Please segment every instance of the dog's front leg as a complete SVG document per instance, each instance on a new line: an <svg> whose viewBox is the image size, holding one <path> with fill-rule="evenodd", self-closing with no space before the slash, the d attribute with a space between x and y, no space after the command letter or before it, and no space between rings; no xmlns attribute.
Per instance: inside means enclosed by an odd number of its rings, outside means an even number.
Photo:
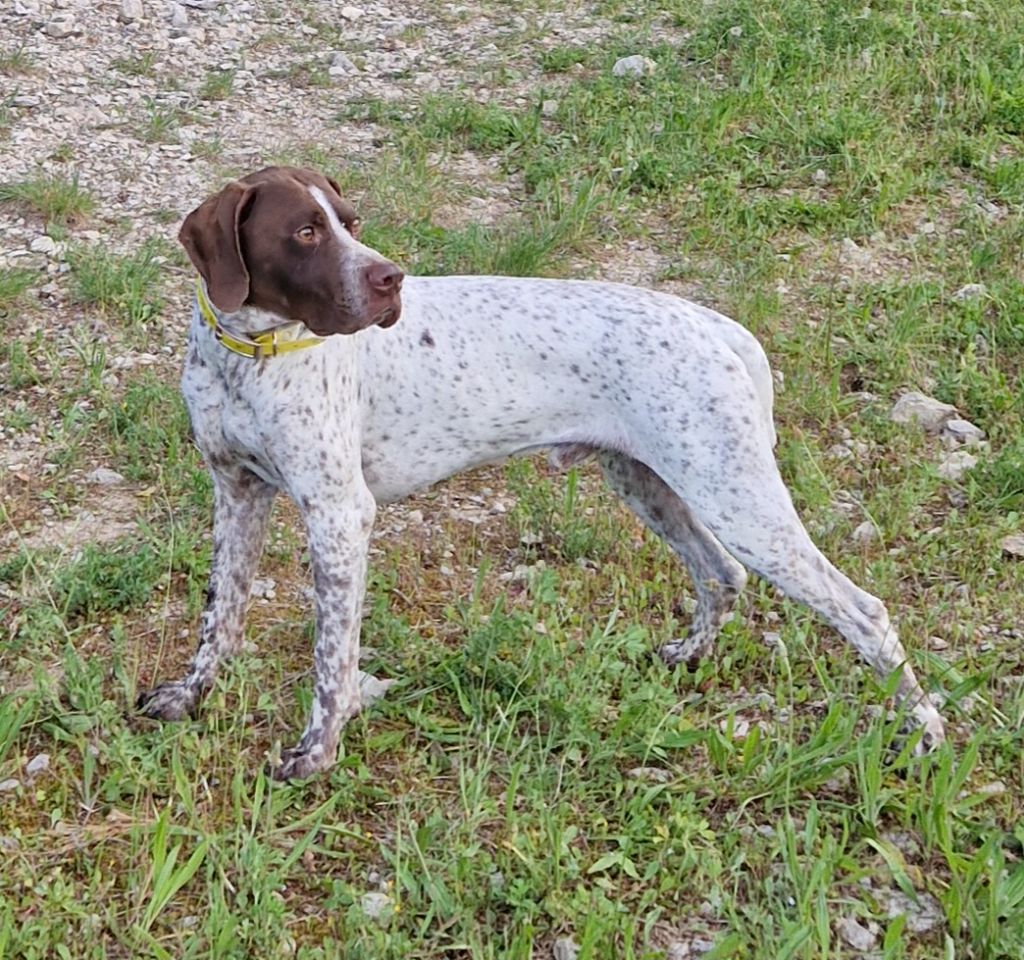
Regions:
<svg viewBox="0 0 1024 960"><path fill-rule="evenodd" d="M305 512L313 570L316 601L316 637L314 657L314 694L310 717L298 746L282 752L282 763L270 771L277 780L302 779L331 767L335 761L341 728L360 709L359 640L369 538L376 510L375 500L360 478L332 491L318 490L314 497L296 497Z"/></svg>
<svg viewBox="0 0 1024 960"><path fill-rule="evenodd" d="M202 616L199 646L188 673L181 680L166 682L140 694L137 706L144 714L158 719L176 720L195 715L203 698L212 685L222 660L237 651L241 645L245 610L264 539L276 489L248 470L236 469L231 471L214 471L214 549L205 610Z"/></svg>

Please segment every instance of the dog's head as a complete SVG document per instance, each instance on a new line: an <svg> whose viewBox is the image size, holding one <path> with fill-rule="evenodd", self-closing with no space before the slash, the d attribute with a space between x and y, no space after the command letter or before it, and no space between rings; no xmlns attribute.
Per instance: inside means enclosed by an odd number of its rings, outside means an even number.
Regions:
<svg viewBox="0 0 1024 960"><path fill-rule="evenodd" d="M353 333L375 324L386 327L396 322L401 312L400 291L404 274L396 265L358 241L359 221L353 206L342 198L337 182L314 172L292 167L270 167L230 183L187 215L178 237L206 284L210 300L221 312L234 313L244 305L256 307L291 321L300 321L319 336Z"/></svg>

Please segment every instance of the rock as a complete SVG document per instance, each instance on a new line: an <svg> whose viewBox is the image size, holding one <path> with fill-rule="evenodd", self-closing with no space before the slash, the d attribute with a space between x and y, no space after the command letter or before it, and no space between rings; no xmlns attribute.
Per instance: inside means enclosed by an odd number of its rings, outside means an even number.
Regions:
<svg viewBox="0 0 1024 960"><path fill-rule="evenodd" d="M961 479L966 473L976 465L978 461L976 457L965 451L954 451L946 456L936 469L943 479L954 481Z"/></svg>
<svg viewBox="0 0 1024 960"><path fill-rule="evenodd" d="M843 940L854 949L863 953L871 951L875 947L876 938L874 934L852 917L847 917L840 920L837 925L838 931Z"/></svg>
<svg viewBox="0 0 1024 960"><path fill-rule="evenodd" d="M393 907L393 903L390 897L384 893L376 892L369 892L362 895L360 902L361 907L364 913L372 919L380 919L385 918L391 914Z"/></svg>
<svg viewBox="0 0 1024 960"><path fill-rule="evenodd" d="M952 296L953 301L963 302L977 299L986 295L987 291L985 284L981 283L971 283L965 285L956 291Z"/></svg>
<svg viewBox="0 0 1024 960"><path fill-rule="evenodd" d="M382 680L359 670L359 682L361 698L361 708L365 709L383 697L389 688L398 681L392 678Z"/></svg>
<svg viewBox="0 0 1024 960"><path fill-rule="evenodd" d="M347 21L354 22L360 19L365 15L365 11L360 8L349 5L341 8L340 12L340 16Z"/></svg>
<svg viewBox="0 0 1024 960"><path fill-rule="evenodd" d="M16 107L30 109L39 106L41 102L40 97L32 95L17 95L12 98L11 103Z"/></svg>
<svg viewBox="0 0 1024 960"><path fill-rule="evenodd" d="M553 117L557 115L559 107L559 100L549 99L543 101L541 105L541 114L546 117Z"/></svg>
<svg viewBox="0 0 1024 960"><path fill-rule="evenodd" d="M670 772L661 768L646 766L641 766L629 769L626 773L627 778L659 783L668 783L672 778Z"/></svg>
<svg viewBox="0 0 1024 960"><path fill-rule="evenodd" d="M579 946L570 938L563 937L556 939L552 947L552 954L553 960L576 960L579 952Z"/></svg>
<svg viewBox="0 0 1024 960"><path fill-rule="evenodd" d="M0 782L0 793L9 792L16 790L20 787L20 781L14 778L8 778Z"/></svg>
<svg viewBox="0 0 1024 960"><path fill-rule="evenodd" d="M50 765L50 756L45 753L40 753L31 759L26 765L25 769L26 775L33 778L49 769Z"/></svg>
<svg viewBox="0 0 1024 960"><path fill-rule="evenodd" d="M78 32L77 24L74 18L71 14L58 14L45 24L44 31L48 36L57 39L62 39L70 36Z"/></svg>
<svg viewBox="0 0 1024 960"><path fill-rule="evenodd" d="M328 71L330 77L338 77L360 73L359 69L347 55L340 51L333 51L330 57Z"/></svg>
<svg viewBox="0 0 1024 960"><path fill-rule="evenodd" d="M870 261L870 253L862 248L851 237L845 237L840 241L839 258L843 263L850 265L858 265L865 264Z"/></svg>
<svg viewBox="0 0 1024 960"><path fill-rule="evenodd" d="M250 597L272 600L276 598L276 581L271 578L254 578L250 591Z"/></svg>
<svg viewBox="0 0 1024 960"><path fill-rule="evenodd" d="M118 18L121 22L128 23L142 19L144 11L142 0L122 0Z"/></svg>
<svg viewBox="0 0 1024 960"><path fill-rule="evenodd" d="M983 430L965 419L957 418L945 422L942 433L956 442L970 446L979 444L986 437Z"/></svg>
<svg viewBox="0 0 1024 960"><path fill-rule="evenodd" d="M121 474L116 471L106 467L100 466L86 474L84 478L85 482L102 486L113 486L125 482L125 478Z"/></svg>
<svg viewBox="0 0 1024 960"><path fill-rule="evenodd" d="M890 418L895 423L916 423L928 432L936 433L942 429L946 422L958 417L958 410L953 406L941 402L916 391L911 391L899 396L891 411Z"/></svg>
<svg viewBox="0 0 1024 960"><path fill-rule="evenodd" d="M633 55L617 60L613 66L612 71L613 76L621 77L628 76L642 76L654 73L657 67L654 61L642 55Z"/></svg>
<svg viewBox="0 0 1024 960"><path fill-rule="evenodd" d="M864 545L878 539L878 531L874 523L870 520L866 520L857 526L851 534L851 539L855 544Z"/></svg>
<svg viewBox="0 0 1024 960"><path fill-rule="evenodd" d="M1000 542L1000 546L1003 552L1011 557L1024 558L1024 534L1017 533L1003 538Z"/></svg>
<svg viewBox="0 0 1024 960"><path fill-rule="evenodd" d="M171 5L170 16L170 23L172 30L179 31L186 31L189 25L189 20L187 10L181 5L175 3Z"/></svg>
<svg viewBox="0 0 1024 960"><path fill-rule="evenodd" d="M818 168L814 172L812 176L812 180L816 185L823 186L827 184L829 180L828 174L824 169Z"/></svg>
<svg viewBox="0 0 1024 960"><path fill-rule="evenodd" d="M694 960L710 952L714 946L713 942L704 938L695 937L685 941L678 941L670 944L666 951L665 960Z"/></svg>
<svg viewBox="0 0 1024 960"><path fill-rule="evenodd" d="M32 239L29 245L29 249L34 252L41 253L51 256L55 255L59 249L59 244L51 237L46 235L42 235Z"/></svg>
<svg viewBox="0 0 1024 960"><path fill-rule="evenodd" d="M927 893L917 893L916 901L901 891L895 890L880 891L879 899L884 905L888 918L892 919L902 914L906 916L906 931L917 934L928 933L942 924L945 918L940 906L933 896Z"/></svg>

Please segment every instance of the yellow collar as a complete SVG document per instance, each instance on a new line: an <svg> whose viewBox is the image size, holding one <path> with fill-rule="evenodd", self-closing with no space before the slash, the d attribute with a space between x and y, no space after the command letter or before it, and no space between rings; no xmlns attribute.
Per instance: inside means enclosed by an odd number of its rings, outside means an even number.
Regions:
<svg viewBox="0 0 1024 960"><path fill-rule="evenodd" d="M264 332L242 337L231 334L222 327L207 297L202 279L197 279L196 294L200 313L212 330L217 341L234 353L253 359L260 359L319 345L325 339L314 335L306 337L296 338L305 328L303 324L297 322ZM292 334L288 339L280 339L284 334Z"/></svg>

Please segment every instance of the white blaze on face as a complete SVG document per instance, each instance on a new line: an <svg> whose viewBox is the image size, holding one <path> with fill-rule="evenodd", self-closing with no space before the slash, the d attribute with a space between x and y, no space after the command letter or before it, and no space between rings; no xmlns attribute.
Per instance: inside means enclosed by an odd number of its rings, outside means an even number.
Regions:
<svg viewBox="0 0 1024 960"><path fill-rule="evenodd" d="M361 243L345 228L332 205L320 187L308 185L309 192L323 212L339 246L340 252L340 264L343 285L354 306L365 307L367 292L363 282L363 268L374 263L388 262L387 260L375 251Z"/></svg>

